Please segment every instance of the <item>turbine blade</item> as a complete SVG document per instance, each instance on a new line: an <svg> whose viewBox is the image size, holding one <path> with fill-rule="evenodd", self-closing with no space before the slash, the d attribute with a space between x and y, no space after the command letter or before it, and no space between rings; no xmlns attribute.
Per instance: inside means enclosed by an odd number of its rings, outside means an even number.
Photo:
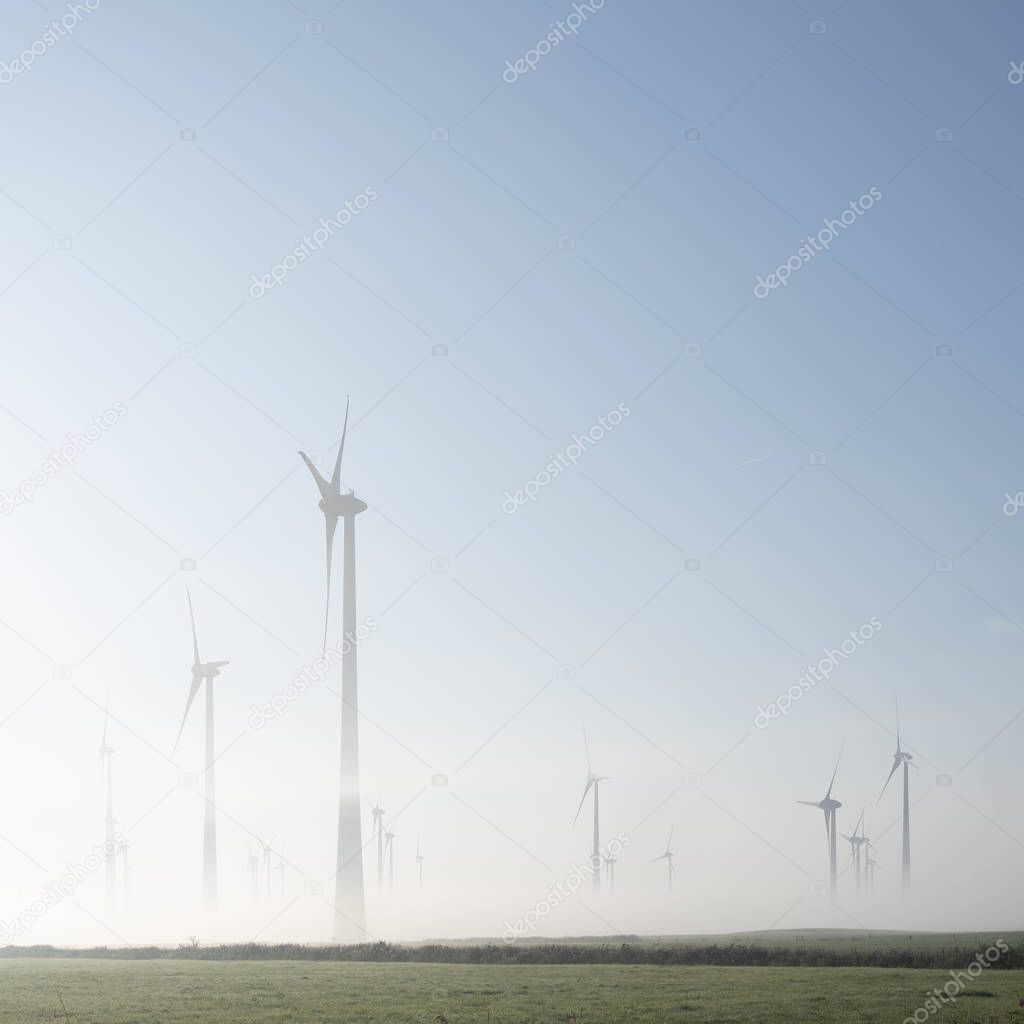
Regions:
<svg viewBox="0 0 1024 1024"><path fill-rule="evenodd" d="M331 488L327 481L312 462L306 453L300 451L299 453L312 475L320 493L322 498L326 500L331 496Z"/></svg>
<svg viewBox="0 0 1024 1024"><path fill-rule="evenodd" d="M323 643L323 651L326 652L326 648L329 618L334 536L338 521L338 516L325 513L326 543L326 582L325 615Z"/></svg>
<svg viewBox="0 0 1024 1024"><path fill-rule="evenodd" d="M176 750L181 738L186 721L191 707L202 683L202 677L194 673L184 713L174 745L172 749L172 757Z"/></svg>
<svg viewBox="0 0 1024 1024"><path fill-rule="evenodd" d="M900 762L898 758L894 759L894 763L884 785L883 786L876 804L880 802L881 798L898 767Z"/></svg>
<svg viewBox="0 0 1024 1024"><path fill-rule="evenodd" d="M342 436L337 457L332 476L331 483L333 488L336 493L340 490L341 468L343 454L347 432L347 426L348 422L350 401L347 396L346 406L346 410Z"/></svg>
<svg viewBox="0 0 1024 1024"><path fill-rule="evenodd" d="M816 801L806 801L800 800L796 802L803 805L815 807L820 809L820 802Z"/></svg>
<svg viewBox="0 0 1024 1024"><path fill-rule="evenodd" d="M193 640L194 652L194 664L199 665L201 662L198 644L196 627L193 607L191 599L190 590L186 588L190 617Z"/></svg>
<svg viewBox="0 0 1024 1024"><path fill-rule="evenodd" d="M573 824L575 824L581 811L587 795L593 785L592 781L588 779L576 813L573 820Z"/></svg>
<svg viewBox="0 0 1024 1024"><path fill-rule="evenodd" d="M833 775L826 794L826 799L830 798L835 779L837 774L838 768L842 754L842 745L840 751L836 764Z"/></svg>
<svg viewBox="0 0 1024 1024"><path fill-rule="evenodd" d="M586 731L584 728L583 733L585 748L588 776L592 775L591 768L591 764L589 752L589 744Z"/></svg>

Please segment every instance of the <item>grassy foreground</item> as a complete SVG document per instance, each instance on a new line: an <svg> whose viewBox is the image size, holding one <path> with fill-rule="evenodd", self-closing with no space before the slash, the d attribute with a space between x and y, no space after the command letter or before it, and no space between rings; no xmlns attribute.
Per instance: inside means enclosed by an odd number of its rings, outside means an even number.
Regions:
<svg viewBox="0 0 1024 1024"><path fill-rule="evenodd" d="M50 960L0 960L0 1021L4 1024L334 1024L378 1024L447 1021L451 1024L527 1024L568 1021L572 1024L661 1024L678 1021L694 1024L755 1024L759 1022L899 1024L922 1003L930 990L950 980L947 971L858 968L670 967L606 965L498 966L285 962ZM1024 1023L1024 1010L1018 1009L1018 997L1024 994L1024 971L987 971L932 1019L943 1024Z"/></svg>

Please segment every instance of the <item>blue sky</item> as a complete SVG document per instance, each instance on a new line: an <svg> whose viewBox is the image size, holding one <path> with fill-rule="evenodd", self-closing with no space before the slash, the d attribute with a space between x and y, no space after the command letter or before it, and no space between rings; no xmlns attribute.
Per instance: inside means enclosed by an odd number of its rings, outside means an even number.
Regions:
<svg viewBox="0 0 1024 1024"><path fill-rule="evenodd" d="M353 419L342 476L371 507L358 521L359 614L380 624L360 650L363 787L395 816L397 892L370 895L370 929L387 937L496 934L588 854L588 825L570 826L585 772L582 729L604 774L604 829L629 834L615 897L564 906L542 932L706 932L779 926L1012 927L1024 827L1018 799L1019 653L1024 626L1018 517L1004 515L1005 494L1024 490L1020 243L1024 224L1023 91L1007 75L1024 56L1024 19L1014 3L608 1L515 82L501 77L573 8L537 0L495 4L287 0L213 4L104 1L0 89L7 155L0 176L1 491L12 494L66 438L121 402L125 414L29 500L0 518L5 584L0 589L0 765L11 780L0 847L0 917L10 917L103 834L96 756L108 692L117 769L117 816L132 846L133 902L104 918L99 877L36 925L40 941L174 941L196 929L201 805L179 776L202 767L199 718L169 758L189 680L185 586L193 589L204 655L232 660L217 686L223 919L201 922L210 937L325 938L331 910L302 887L331 873L340 705L331 679L257 732L247 718L316 656L323 602L323 525L298 448L333 459L349 394ZM818 820L794 801L820 797L844 742L837 792L844 832L865 806L881 866L875 898L856 893L848 872L835 902L808 895L827 870ZM915 890L900 897L896 793L874 803L891 761L897 698L913 771ZM754 728L754 713L872 616L884 628L767 730ZM48 0L13 0L0 14L0 58L8 66L68 9ZM621 402L630 415L512 516L501 504ZM249 906L243 866L253 837L272 838L289 865L282 905ZM319 224L371 188L378 197L260 299L249 290ZM874 187L882 197L763 300L752 289ZM653 858L674 825L679 882L669 899ZM428 858L425 890L412 885L416 839Z"/></svg>

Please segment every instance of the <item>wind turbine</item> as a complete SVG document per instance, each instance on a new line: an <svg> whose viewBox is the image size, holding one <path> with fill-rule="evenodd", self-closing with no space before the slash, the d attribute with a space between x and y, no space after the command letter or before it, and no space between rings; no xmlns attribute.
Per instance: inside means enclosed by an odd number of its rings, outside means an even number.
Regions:
<svg viewBox="0 0 1024 1024"><path fill-rule="evenodd" d="M275 870L277 870L279 874L280 897L283 902L285 898L285 879L286 863L283 858L283 854L279 854L278 864Z"/></svg>
<svg viewBox="0 0 1024 1024"><path fill-rule="evenodd" d="M116 871L115 836L116 823L113 810L113 776L112 757L115 752L108 744L107 737L109 711L105 709L103 732L99 754L99 759L105 785L106 812L105 817L105 904L108 911L113 909L115 903Z"/></svg>
<svg viewBox="0 0 1024 1024"><path fill-rule="evenodd" d="M376 804L372 806L371 811L373 818L373 834L377 841L377 886L378 890L382 889L384 874L384 854L383 819L385 812L378 799Z"/></svg>
<svg viewBox="0 0 1024 1024"><path fill-rule="evenodd" d="M599 805L599 782L604 781L609 777L595 775L592 770L589 752L589 743L584 729L584 737L587 767L587 775L584 790L573 823L577 821L588 793L593 789L593 839L591 860L592 874L592 887L595 892L600 890L601 859L600 848Z"/></svg>
<svg viewBox="0 0 1024 1024"><path fill-rule="evenodd" d="M862 825L864 816L864 810L858 820L852 835L840 834L851 846L851 856L855 871L856 886L860 890L862 878L862 868L861 849L867 839L857 834Z"/></svg>
<svg viewBox="0 0 1024 1024"><path fill-rule="evenodd" d="M836 827L836 810L842 806L841 802L833 799L831 795L842 751L841 749L833 775L824 798L819 802L803 801L798 801L798 803L819 808L824 812L825 820L826 837L829 855L830 881L831 891L834 895L837 887L837 870L836 847L837 842Z"/></svg>
<svg viewBox="0 0 1024 1024"><path fill-rule="evenodd" d="M342 654L342 702L340 780L333 933L336 940L354 936L362 940L365 934L365 907L361 831L361 807L359 791L358 698L356 643L355 517L368 507L350 491L343 494L341 488L341 469L350 406L347 400L342 437L331 480L326 480L305 453L299 453L313 477L320 494L319 506L325 518L327 589L325 605L324 646L325 650L330 606L330 585L334 536L339 518L344 520L343 609L343 636L346 641Z"/></svg>
<svg viewBox="0 0 1024 1024"><path fill-rule="evenodd" d="M672 888L674 869L673 861L674 855L671 849L671 843L674 830L674 824L670 829L666 850L664 853L652 859L651 864L661 860L666 860L668 869L668 884L670 890Z"/></svg>
<svg viewBox="0 0 1024 1024"><path fill-rule="evenodd" d="M417 838L416 859L418 870L418 881L421 888L423 884L423 864L424 858L421 853L420 848L420 842Z"/></svg>
<svg viewBox="0 0 1024 1024"><path fill-rule="evenodd" d="M903 750L901 746L898 707L897 705L897 745L892 767L879 796L879 802L893 776L901 765L903 769L902 858L902 884L904 889L909 889L911 884L911 873L909 799L909 767L912 761L913 755Z"/></svg>
<svg viewBox="0 0 1024 1024"><path fill-rule="evenodd" d="M394 888L394 882L393 845L395 834L389 830L385 830L384 834L386 847L385 851L386 855L388 872L388 880L389 888Z"/></svg>
<svg viewBox="0 0 1024 1024"><path fill-rule="evenodd" d="M188 604L192 631L194 660L191 670L192 678L185 710L172 753L177 749L191 707L202 685L206 682L205 705L206 720L205 725L204 812L203 847L203 903L208 910L216 907L218 895L214 769L214 700L213 681L229 661L202 662L200 655L194 613L190 593L187 589Z"/></svg>

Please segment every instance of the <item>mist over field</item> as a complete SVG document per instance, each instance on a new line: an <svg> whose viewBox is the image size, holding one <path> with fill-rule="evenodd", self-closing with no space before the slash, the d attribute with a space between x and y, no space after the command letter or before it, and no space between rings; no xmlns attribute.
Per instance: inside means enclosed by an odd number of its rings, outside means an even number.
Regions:
<svg viewBox="0 0 1024 1024"><path fill-rule="evenodd" d="M775 929L1009 934L1023 927L1021 782L1024 361L1019 344L1024 216L1024 18L1018 5L827 0L511 2L92 0L12 0L0 9L0 110L6 141L0 183L0 946L347 942L755 934Z"/></svg>

